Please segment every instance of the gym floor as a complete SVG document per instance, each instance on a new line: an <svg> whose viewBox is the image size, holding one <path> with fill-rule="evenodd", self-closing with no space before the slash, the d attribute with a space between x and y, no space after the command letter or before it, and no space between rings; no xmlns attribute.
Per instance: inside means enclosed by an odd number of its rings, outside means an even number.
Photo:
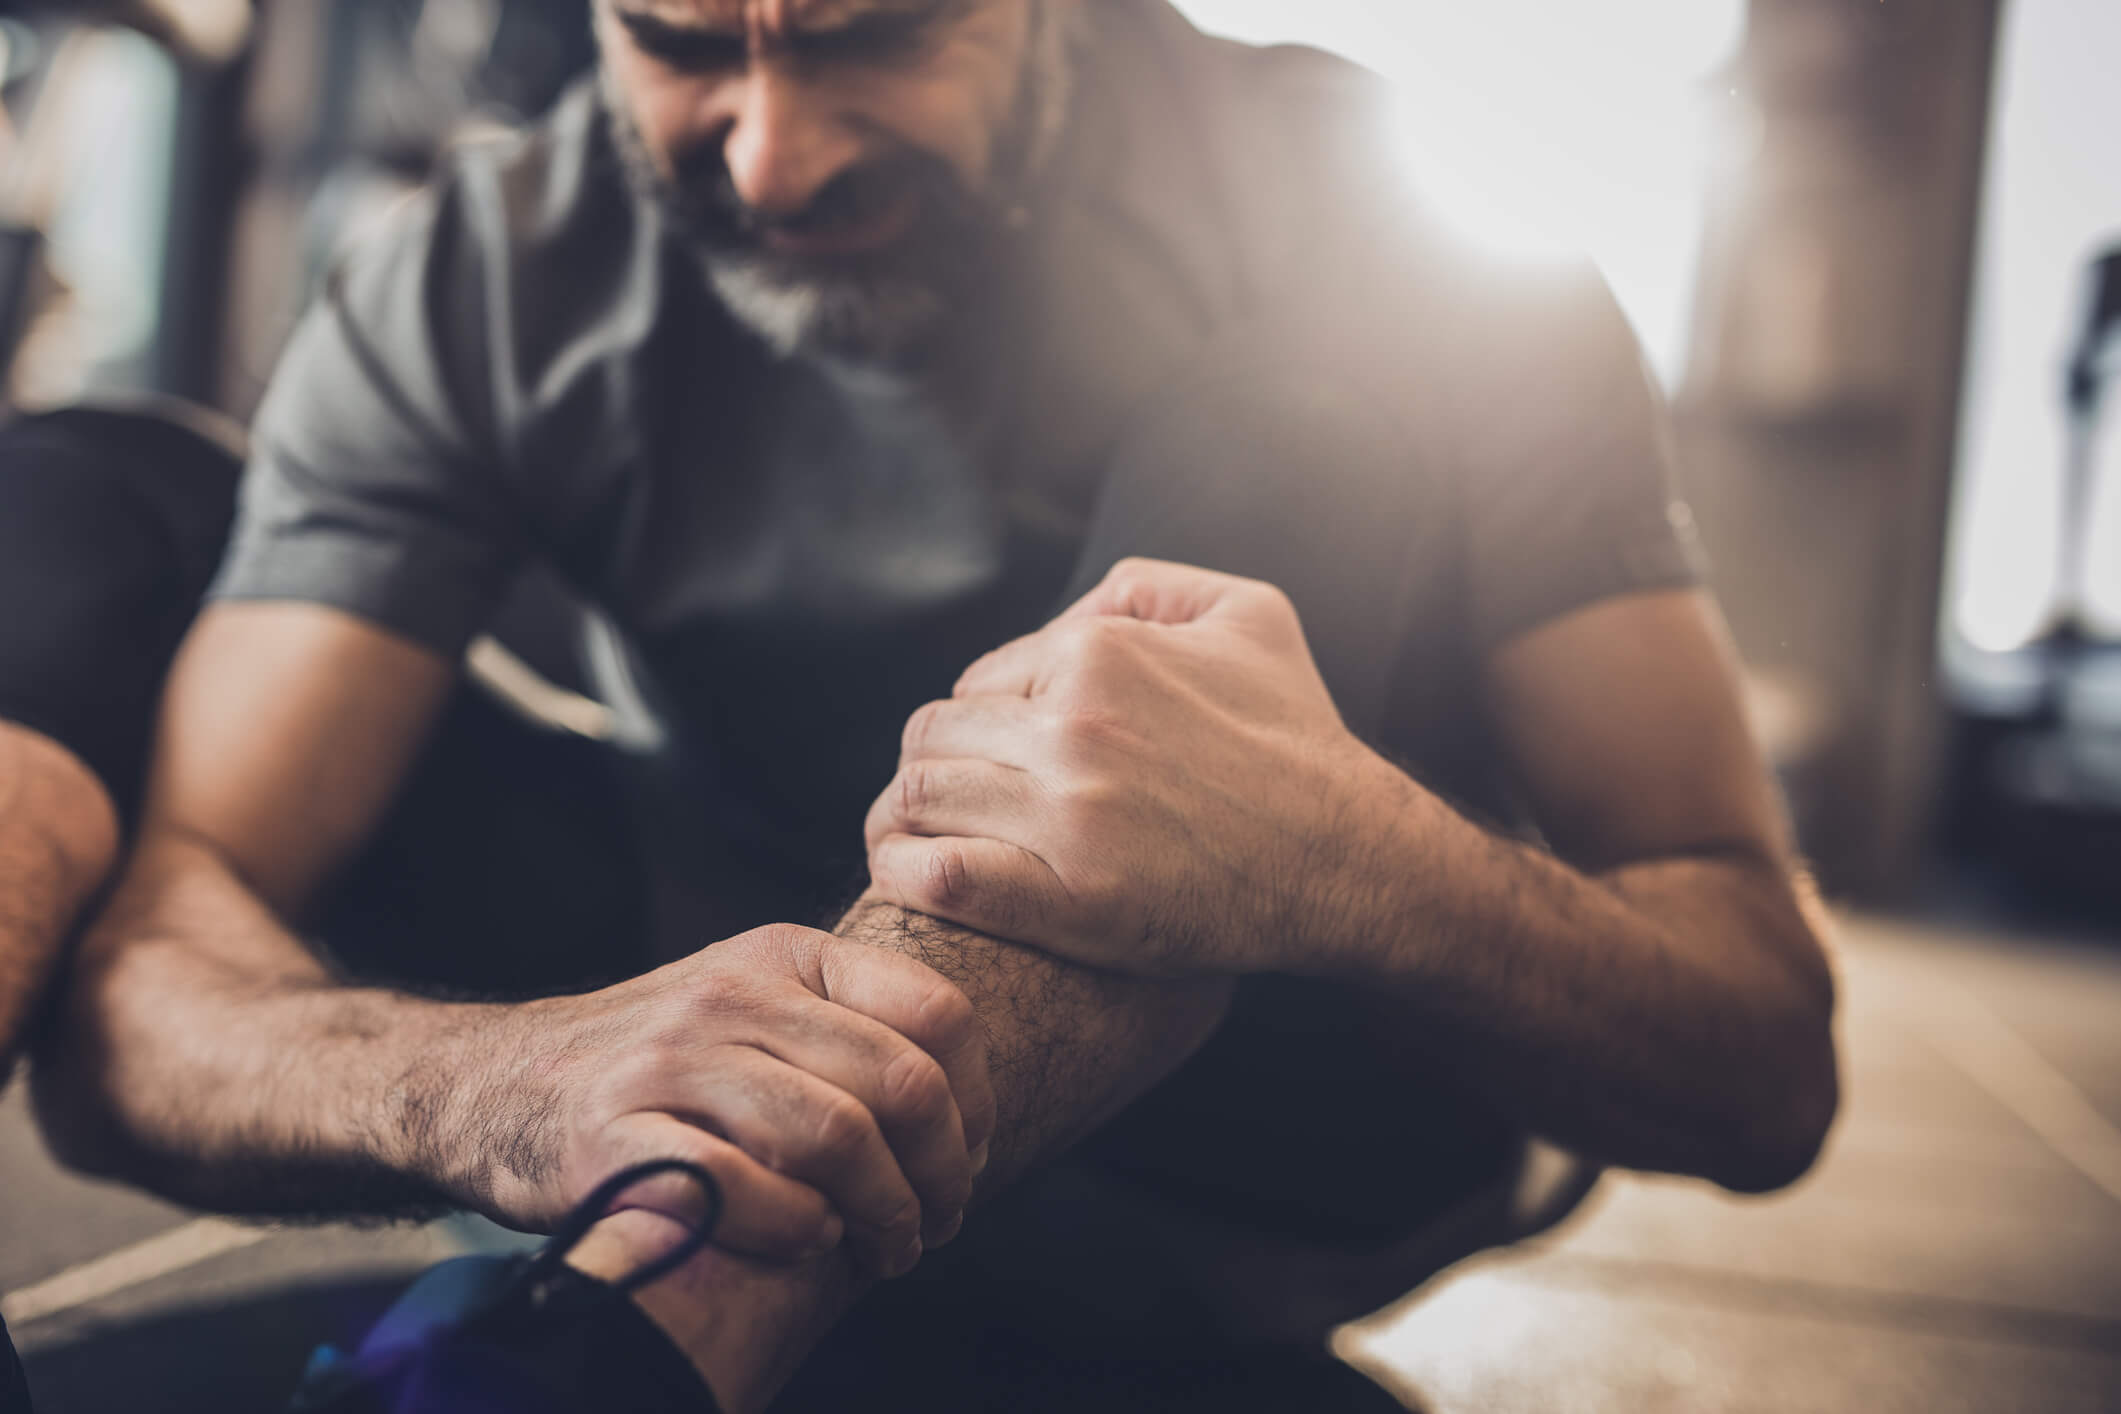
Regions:
<svg viewBox="0 0 2121 1414"><path fill-rule="evenodd" d="M1844 1111L1821 1166L1792 1192L1740 1200L1688 1181L1610 1178L1576 1219L1540 1244L1470 1262L1343 1335L1342 1351L1429 1414L1751 1414L1993 1414L2113 1414L2121 1409L2121 948L1851 917L1842 926ZM414 1229L258 1229L203 1218L58 1172L41 1151L20 1085L0 1102L0 1302L22 1348L42 1414L213 1409L231 1414L279 1409L311 1344L378 1305L407 1274L441 1257L510 1240L483 1225L457 1220Z"/></svg>

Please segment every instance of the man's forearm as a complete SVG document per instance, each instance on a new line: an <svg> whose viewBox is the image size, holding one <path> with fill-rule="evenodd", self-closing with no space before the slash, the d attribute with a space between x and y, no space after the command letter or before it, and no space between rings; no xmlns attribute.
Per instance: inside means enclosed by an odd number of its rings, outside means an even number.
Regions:
<svg viewBox="0 0 2121 1414"><path fill-rule="evenodd" d="M1782 865L1752 853L1655 860L1587 876L1535 847L1494 836L1402 776L1379 800L1369 852L1334 869L1324 922L1337 938L1318 970L1365 985L1383 1025L1404 1036L1409 1011L1420 1019L1421 1046L1474 1079L1528 1127L1600 1159L1632 1167L1702 1173L1739 1188L1774 1187L1805 1168L1833 1111L1832 978L1819 961L1817 910L1800 901Z"/></svg>
<svg viewBox="0 0 2121 1414"><path fill-rule="evenodd" d="M856 904L836 930L845 937L903 953L942 973L968 995L986 1031L999 1114L982 1192L989 1193L1075 1142L1167 1074L1207 1038L1227 1009L1231 988L1226 980L1153 981L1090 969L867 897Z"/></svg>
<svg viewBox="0 0 2121 1414"><path fill-rule="evenodd" d="M114 813L101 783L79 760L50 740L10 723L0 722L0 1084L4 1084L29 1020L52 975L79 910L104 881L116 851L117 831Z"/></svg>
<svg viewBox="0 0 2121 1414"><path fill-rule="evenodd" d="M445 1003L339 984L204 846L167 835L145 847L85 946L68 991L68 1025L58 1028L37 1072L40 1110L55 1147L77 1166L126 1178L198 1207L249 1213L416 1212L457 1203L489 1208L495 1176L525 1178L550 1156L521 1152L534 1055L541 1007ZM858 905L840 931L931 965L966 991L988 1036L1001 1115L985 1186L1064 1146L1175 1065L1214 1027L1225 990L1217 984L1154 983L1096 973L882 904Z"/></svg>
<svg viewBox="0 0 2121 1414"><path fill-rule="evenodd" d="M127 1179L194 1206L223 1211L279 1215L418 1212L446 1206L449 1196L420 1173L435 1167L440 1092L484 1007L440 1004L384 991L341 987L203 846L167 837L144 846L118 895L86 939L68 988L65 1019L39 1057L36 1077L39 1112L55 1150L77 1166Z"/></svg>

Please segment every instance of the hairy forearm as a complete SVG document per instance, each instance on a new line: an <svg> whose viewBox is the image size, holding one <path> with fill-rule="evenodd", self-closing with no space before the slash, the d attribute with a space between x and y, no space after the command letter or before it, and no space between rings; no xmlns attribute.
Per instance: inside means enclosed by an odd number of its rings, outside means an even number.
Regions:
<svg viewBox="0 0 2121 1414"><path fill-rule="evenodd" d="M281 1215L410 1213L442 1207L449 1197L425 1174L436 1166L439 1096L488 1008L440 1004L384 991L342 987L202 845L164 837L144 844L110 906L89 933L67 986L64 1025L55 1028L36 1070L38 1110L56 1150L78 1167L122 1177L194 1206L224 1211Z"/></svg>
<svg viewBox="0 0 2121 1414"><path fill-rule="evenodd" d="M1222 1018L1231 993L1227 980L1155 981L1094 970L867 897L856 904L836 930L844 936L913 957L947 977L969 996L986 1032L999 1113L982 1192L991 1193L1033 1165L1064 1150L1167 1074L1205 1040Z"/></svg>
<svg viewBox="0 0 2121 1414"><path fill-rule="evenodd" d="M1343 877L1368 881L1339 887L1341 947L1328 969L1369 986L1388 1026L1416 1014L1427 1051L1445 1055L1529 1128L1605 1161L1633 1167L1703 1174L1740 1189L1776 1187L1807 1167L1834 1109L1836 1094L1831 1028L1834 984L1822 958L1819 912L1802 901L1783 864L1748 851L1650 861L1587 876L1533 846L1501 838L1472 825L1410 781L1381 803L1370 855Z"/></svg>
<svg viewBox="0 0 2121 1414"><path fill-rule="evenodd" d="M103 883L117 849L115 814L100 783L84 765L56 743L20 727L0 721L0 1085L5 1082L35 1008L55 970L79 910Z"/></svg>
<svg viewBox="0 0 2121 1414"><path fill-rule="evenodd" d="M39 1107L57 1150L77 1166L126 1178L198 1207L280 1214L417 1212L452 1203L489 1208L493 1178L534 1164L539 1155L517 1153L521 1095L482 1092L515 1076L533 1087L539 1007L448 1003L340 984L203 844L166 835L146 843L85 945L67 990L67 1024L56 1029L37 1070ZM1001 1115L985 1181L988 1189L1071 1141L1174 1066L1214 1027L1223 1001L1219 985L1154 983L1101 974L874 902L857 906L840 930L851 938L907 954L945 973L969 995L988 1035Z"/></svg>

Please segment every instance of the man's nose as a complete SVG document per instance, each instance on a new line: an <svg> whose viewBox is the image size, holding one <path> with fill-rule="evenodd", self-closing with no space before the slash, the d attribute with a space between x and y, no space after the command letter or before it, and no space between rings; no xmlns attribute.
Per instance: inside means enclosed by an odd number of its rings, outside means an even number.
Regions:
<svg viewBox="0 0 2121 1414"><path fill-rule="evenodd" d="M724 160L737 194L750 209L770 217L788 217L803 211L831 181L856 163L862 153L857 135L835 116L828 93L768 65L746 77L743 96L724 141Z"/></svg>

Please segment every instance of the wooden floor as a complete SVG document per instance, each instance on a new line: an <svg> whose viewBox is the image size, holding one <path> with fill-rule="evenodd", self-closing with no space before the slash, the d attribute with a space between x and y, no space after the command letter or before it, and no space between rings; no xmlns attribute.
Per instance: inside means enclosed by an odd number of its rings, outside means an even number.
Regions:
<svg viewBox="0 0 2121 1414"><path fill-rule="evenodd" d="M1847 920L1843 964L1844 1111L1820 1167L1796 1189L1765 1199L1736 1199L1697 1183L1629 1178L1611 1181L1574 1222L1540 1248L1478 1260L1346 1335L1344 1352L1434 1414L1660 1414L1669 1411L1781 1414L2121 1414L2121 946L2075 950L1931 933L1876 920Z"/></svg>
<svg viewBox="0 0 2121 1414"><path fill-rule="evenodd" d="M1345 1335L1343 1352L1430 1414L1717 1414L1903 1414L2121 1414L2121 943L2074 947L1856 918L1845 921L1843 1047L1847 1104L1821 1167L1794 1191L1763 1200L1736 1200L1695 1183L1610 1180L1581 1215L1547 1243L1474 1262ZM215 1410L277 1409L309 1344L429 1260L496 1240L466 1223L377 1233L326 1227L262 1237L56 1173L35 1144L19 1090L0 1104L0 1286L44 1413L192 1410L207 1383Z"/></svg>

